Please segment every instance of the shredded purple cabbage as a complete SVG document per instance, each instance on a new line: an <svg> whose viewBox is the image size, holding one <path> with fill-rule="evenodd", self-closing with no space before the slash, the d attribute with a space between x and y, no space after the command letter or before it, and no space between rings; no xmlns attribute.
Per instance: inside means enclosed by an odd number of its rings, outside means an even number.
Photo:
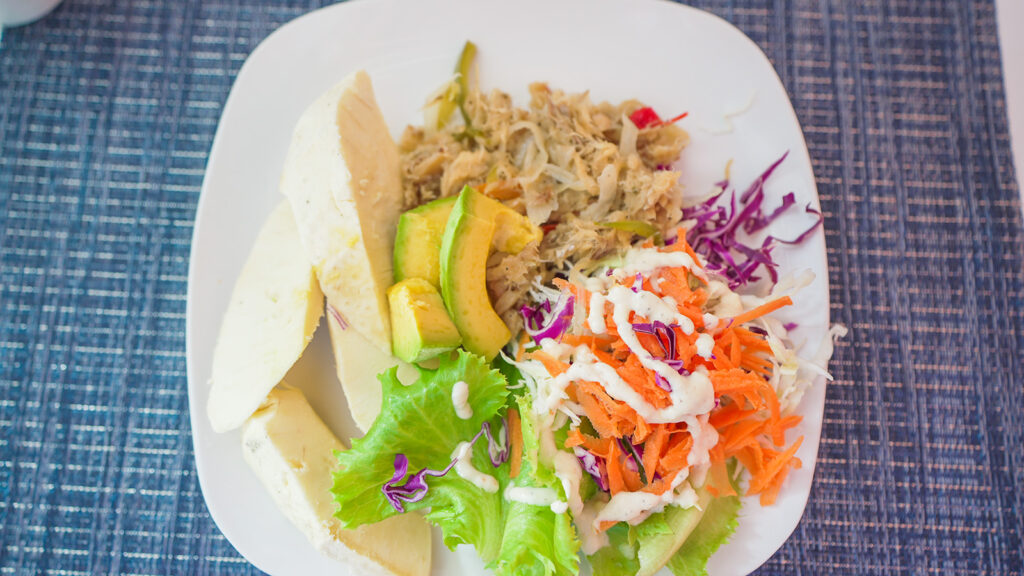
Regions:
<svg viewBox="0 0 1024 576"><path fill-rule="evenodd" d="M425 480L425 476L444 477L454 466L457 460L453 459L443 470L424 468L407 478L409 462L405 454L397 453L394 460L394 473L391 479L382 486L382 491L390 504L400 513L405 513L404 503L419 502L425 498L429 489ZM484 422L479 432L468 442L472 448L481 436L486 436L488 443L488 454L492 466L498 467L508 459L510 450L507 434L507 423L503 421L498 436L502 438L501 442L496 441L492 433L490 423Z"/></svg>
<svg viewBox="0 0 1024 576"><path fill-rule="evenodd" d="M670 383L659 373L655 372L655 382L658 387L667 392L672 392L672 388Z"/></svg>
<svg viewBox="0 0 1024 576"><path fill-rule="evenodd" d="M643 451L643 445L637 446L633 444L627 439L623 437L618 439L620 447L627 456L626 465L629 470L639 472L643 483L647 485L647 475L642 463Z"/></svg>
<svg viewBox="0 0 1024 576"><path fill-rule="evenodd" d="M664 356L661 360L679 373L685 376L691 373L684 367L684 362L678 359L678 351L676 345L677 338L675 331L677 324L669 324L659 321L654 321L649 323L636 323L630 324L635 332L649 334L655 336L663 352ZM672 392L672 388L669 382L660 374L655 372L655 382L658 387L668 392Z"/></svg>
<svg viewBox="0 0 1024 576"><path fill-rule="evenodd" d="M674 360L677 358L676 336L675 329L679 326L676 324L669 325L659 321L655 321L648 323L633 323L631 326L635 332L645 333L655 336L663 351L665 359Z"/></svg>
<svg viewBox="0 0 1024 576"><path fill-rule="evenodd" d="M545 302L536 307L524 305L520 311L524 319L524 326L527 333L538 343L545 338L558 339L568 330L571 324L575 309L575 298L571 294L566 298L561 298L553 308L550 302Z"/></svg>
<svg viewBox="0 0 1024 576"><path fill-rule="evenodd" d="M688 376L691 372L684 367L684 361L676 359L667 359L662 361L674 369L679 373L684 376Z"/></svg>
<svg viewBox="0 0 1024 576"><path fill-rule="evenodd" d="M488 453L490 461L493 467L498 467L508 459L510 452L510 444L508 441L508 429L503 420L503 424L497 435L502 440L498 443L492 435L491 427L489 422L483 422L482 431L486 436L488 441ZM472 441L475 442L476 438Z"/></svg>
<svg viewBox="0 0 1024 576"><path fill-rule="evenodd" d="M581 466L594 480L601 490L606 492L610 489L607 480L603 477L600 464L601 458L579 447L575 447L574 452L581 464Z"/></svg>
<svg viewBox="0 0 1024 576"><path fill-rule="evenodd" d="M719 202L723 194L731 188L728 179L717 184L721 191L703 203L683 209L683 219L692 221L693 225L687 232L687 239L694 250L706 259L705 269L725 277L731 290L759 280L758 270L763 268L773 284L778 281L777 266L770 253L779 244L800 244L823 222L823 214L808 204L804 212L817 216L817 221L792 240L784 240L768 235L759 247L751 247L740 242L736 237L737 233L753 234L764 229L796 203L794 193L784 195L781 205L766 215L762 209L765 182L788 155L788 151L764 171L737 200L736 190L731 190L728 206Z"/></svg>
<svg viewBox="0 0 1024 576"><path fill-rule="evenodd" d="M395 455L394 466L395 471L392 479L383 485L382 490L389 503L400 513L405 512L403 502L413 503L421 501L427 495L428 487L425 481L425 476L443 477L453 467L456 461L452 460L447 467L442 470L422 469L401 483L408 473L408 459L404 454L400 453Z"/></svg>

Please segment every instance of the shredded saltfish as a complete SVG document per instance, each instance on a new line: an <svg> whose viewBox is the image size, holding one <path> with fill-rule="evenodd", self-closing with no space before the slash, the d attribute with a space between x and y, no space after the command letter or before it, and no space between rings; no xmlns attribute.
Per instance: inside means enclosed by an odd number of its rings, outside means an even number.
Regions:
<svg viewBox="0 0 1024 576"><path fill-rule="evenodd" d="M437 131L429 127L407 127L400 141L404 201L407 210L437 198L455 195L468 184L524 214L545 231L543 240L515 255L495 253L488 262L487 283L496 311L515 333L523 326L519 309L532 301L529 291L537 280L546 285L558 273L567 269L592 270L626 249L637 240L633 232L609 227L609 223L642 222L652 226L664 237L671 236L681 219L683 194L679 183L680 173L671 168L690 139L686 131L673 124L657 124L640 130L628 116L645 105L632 99L618 104L592 103L587 93L570 94L537 82L530 87L531 98L527 108L515 107L509 94L496 90L484 94L474 87L468 92L464 107L470 123L454 122Z"/></svg>

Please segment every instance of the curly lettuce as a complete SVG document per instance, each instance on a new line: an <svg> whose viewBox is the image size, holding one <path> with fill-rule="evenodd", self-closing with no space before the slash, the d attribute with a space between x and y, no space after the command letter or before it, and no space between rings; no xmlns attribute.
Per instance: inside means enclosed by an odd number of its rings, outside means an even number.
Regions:
<svg viewBox="0 0 1024 576"><path fill-rule="evenodd" d="M395 473L395 455L405 454L410 470L443 470L450 465L457 444L471 440L487 422L497 431L508 396L505 377L479 356L463 351L441 359L437 370L420 369L419 381L406 387L399 382L394 368L379 375L383 390L382 411L364 438L353 441L351 450L336 453L338 464L331 490L339 507L336 516L346 529L377 522L400 513L387 499L382 489ZM499 575L563 576L576 573L578 543L568 514L556 514L548 508L503 500L502 493L510 483L508 462L494 468L485 441L474 444L471 461L475 468L498 479L499 489L490 494L452 472L439 477L425 477L429 488L421 500L404 503L404 511L426 510L425 519L441 528L446 546L453 548L459 544L472 544L489 568ZM546 486L551 483L538 477L553 478L553 472L526 460L515 482L517 486ZM472 416L464 420L457 415L451 399L454 384L461 381L468 385Z"/></svg>

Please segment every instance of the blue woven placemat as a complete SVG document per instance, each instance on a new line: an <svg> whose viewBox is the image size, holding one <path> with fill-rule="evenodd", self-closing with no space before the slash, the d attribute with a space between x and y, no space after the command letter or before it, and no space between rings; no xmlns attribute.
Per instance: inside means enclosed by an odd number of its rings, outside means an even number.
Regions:
<svg viewBox="0 0 1024 576"><path fill-rule="evenodd" d="M1022 574L1024 459L1024 236L1009 147L994 10L991 0L703 0L695 3L735 23L768 52L789 91L809 144L826 217L833 318L852 330L836 351L816 482L804 519L790 540L759 574L865 574L1018 575ZM66 0L55 13L33 26L4 32L0 54L0 574L247 574L255 572L220 534L208 516L195 476L187 410L184 345L186 275L192 222L207 155L224 100L242 61L266 34L321 2Z"/></svg>

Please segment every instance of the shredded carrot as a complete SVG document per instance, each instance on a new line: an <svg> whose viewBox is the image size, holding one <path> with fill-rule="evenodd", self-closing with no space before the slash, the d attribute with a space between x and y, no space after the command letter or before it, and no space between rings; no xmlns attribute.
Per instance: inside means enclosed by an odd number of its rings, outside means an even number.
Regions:
<svg viewBox="0 0 1024 576"><path fill-rule="evenodd" d="M793 303L789 296L784 296L745 312L732 318L732 325L738 325L746 323L775 311L783 307Z"/></svg>
<svg viewBox="0 0 1024 576"><path fill-rule="evenodd" d="M731 363L735 366L739 366L742 361L742 350L738 338L735 333L735 331L728 331L729 336L730 356Z"/></svg>
<svg viewBox="0 0 1024 576"><path fill-rule="evenodd" d="M745 410L738 404L734 403L730 403L720 407L719 409L711 414L709 421L711 425L720 430L730 425L739 421L744 420L756 414L757 410Z"/></svg>
<svg viewBox="0 0 1024 576"><path fill-rule="evenodd" d="M742 325L793 303L790 297L778 298L735 316L723 327L710 334L716 339L709 359L697 354L697 338L705 330L704 313L708 298L707 284L699 269L660 268L654 276L619 278L618 283L626 288L643 289L675 304L676 313L691 320L697 329L685 334L680 326L673 327L675 350L666 351L663 336L639 332L635 336L646 353L657 358L668 352L683 370L707 370L717 402L707 422L718 431L718 443L710 449L709 490L718 495L736 495L726 465L735 458L750 475L747 494L758 494L763 504L774 502L790 470L801 466L795 455L802 438L785 447L785 435L801 421L799 416L781 414L781 402L769 380L776 369L772 351L766 337ZM672 488L673 479L687 473L695 439L685 422L649 423L629 405L610 396L601 383L575 379L566 389L567 396L578 405L594 432L571 428L564 446L584 450L598 457L611 494L639 490L659 495ZM659 376L644 364L620 335L612 306L606 306L602 314L608 333L599 335L586 331L564 334L560 341L566 345L587 347L598 361L610 367L640 398L657 409L669 406L673 401ZM524 344L517 359L528 358L541 362L553 378L565 373L570 365L540 350L523 354ZM573 295L589 315L590 291L561 278L553 282L563 293ZM685 239L685 229L677 230L679 241L660 250L687 253L699 265L700 260ZM522 438L517 418L512 448L516 474L521 466ZM636 324L653 321L633 311L625 321ZM640 462L634 463L632 454L621 441L637 447ZM601 522L599 528L605 530L615 522Z"/></svg>
<svg viewBox="0 0 1024 576"><path fill-rule="evenodd" d="M644 443L653 430L650 424L644 419L638 415L633 437L634 443Z"/></svg>
<svg viewBox="0 0 1024 576"><path fill-rule="evenodd" d="M714 459L709 471L709 478L708 489L716 492L715 496L733 496L737 494L729 480L728 471L726 467L726 461L723 459Z"/></svg>
<svg viewBox="0 0 1024 576"><path fill-rule="evenodd" d="M667 429L662 425L658 425L653 430L644 446L644 452L642 458L642 462L646 471L652 476L662 455L668 436Z"/></svg>
<svg viewBox="0 0 1024 576"><path fill-rule="evenodd" d="M588 418L595 429L601 436L608 437L613 437L617 436L617 427L611 418L601 405L595 396L587 391L579 390L578 392L579 402Z"/></svg>
<svg viewBox="0 0 1024 576"><path fill-rule="evenodd" d="M609 450L606 454L605 464L607 469L610 493L614 495L626 489L625 479L624 478L622 464L620 459L621 451L616 441L609 444Z"/></svg>
<svg viewBox="0 0 1024 576"><path fill-rule="evenodd" d="M569 369L569 365L560 361L543 351L538 350L527 354L529 358L537 360L541 362L552 377L556 377Z"/></svg>
<svg viewBox="0 0 1024 576"><path fill-rule="evenodd" d="M584 436L581 431L577 428L573 428L569 430L566 441L564 445L567 448L571 448L582 445L584 444L585 440Z"/></svg>
<svg viewBox="0 0 1024 576"><path fill-rule="evenodd" d="M523 440L520 417L518 411L514 409L508 409L508 430L510 446L510 477L515 478L520 474L523 452Z"/></svg>
<svg viewBox="0 0 1024 576"><path fill-rule="evenodd" d="M623 464L622 469L624 482L627 490L631 492L639 491L644 485L640 476L638 467L635 470Z"/></svg>
<svg viewBox="0 0 1024 576"><path fill-rule="evenodd" d="M748 494L756 494L767 488L769 484L790 462L801 445L803 438L800 438L784 452L776 456L766 463L763 470L759 474L752 476L748 491Z"/></svg>
<svg viewBox="0 0 1024 576"><path fill-rule="evenodd" d="M659 463L658 467L658 471L665 475L666 473L688 467L688 456L693 444L693 437L687 432L685 436L677 435L670 441L669 445Z"/></svg>
<svg viewBox="0 0 1024 576"><path fill-rule="evenodd" d="M561 339L562 343L573 347L582 345L595 350L610 345L611 339L607 337L592 335L583 336L579 335L572 335L566 334Z"/></svg>

